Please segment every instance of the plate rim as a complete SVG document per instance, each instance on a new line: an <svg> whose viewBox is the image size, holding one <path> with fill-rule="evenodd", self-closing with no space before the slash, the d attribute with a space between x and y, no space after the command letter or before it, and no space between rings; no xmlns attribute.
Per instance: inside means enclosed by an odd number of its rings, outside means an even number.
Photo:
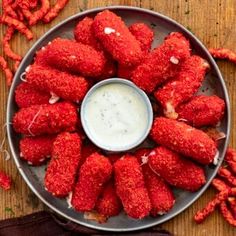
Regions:
<svg viewBox="0 0 236 236"><path fill-rule="evenodd" d="M226 124L227 133L222 153L224 157L229 142L231 123L231 111L228 91L225 83L218 66L209 52L202 42L191 32L184 27L184 26L173 19L158 12L143 8L130 6L123 6L117 5L113 6L92 8L82 12L77 13L67 18L54 26L39 38L31 47L27 52L24 57L15 75L13 80L13 84L16 83L16 78L18 78L20 74L20 69L21 67L35 48L40 43L50 34L55 31L63 25L79 17L84 16L88 14L94 13L108 9L111 10L132 10L142 12L161 18L165 21L167 21L180 28L186 34L191 36L205 52L207 55L216 72L217 77L222 85L222 89L225 97L225 101L227 110L227 119ZM102 224L98 226L83 222L79 222L71 217L62 212L52 205L45 199L41 195L34 187L22 169L18 159L18 155L14 152L14 145L11 138L11 119L10 115L11 101L14 95L13 85L11 86L8 97L7 102L6 118L7 126L7 136L10 149L17 168L24 180L27 184L31 190L42 202L55 212L65 218L75 223L85 226L89 228L111 232L128 232L140 230L155 226L163 223L173 218L184 211L196 201L206 190L215 176L224 158L220 160L208 182L197 192L195 197L190 201L184 207L168 216L164 219L141 226L131 228L117 229L106 227L107 228L102 227Z"/></svg>

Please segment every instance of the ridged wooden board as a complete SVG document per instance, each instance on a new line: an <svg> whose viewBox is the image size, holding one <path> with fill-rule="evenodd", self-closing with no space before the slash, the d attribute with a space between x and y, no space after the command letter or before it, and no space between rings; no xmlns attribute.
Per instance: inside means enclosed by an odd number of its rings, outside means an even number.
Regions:
<svg viewBox="0 0 236 236"><path fill-rule="evenodd" d="M195 1L187 0L160 0L156 1L140 0L117 0L113 1L91 0L70 0L68 5L52 23L46 25L40 24L32 28L35 36L33 41L29 42L20 34L15 35L12 41L12 46L14 50L22 55L24 55L34 42L39 38L53 26L70 16L76 13L90 8L114 5L124 5L135 6L150 9L170 17L187 27L208 47L223 47L230 48L236 51L236 4L235 0L199 0ZM214 195L215 191L210 187L198 201L181 214L169 221L161 225L161 227L170 231L175 235L182 236L208 236L212 235L217 236L231 236L236 235L236 229L228 225L217 210L202 225L196 225L193 221L193 216L196 211L204 206ZM12 178L14 182L13 188L7 192L0 190L0 219L22 216L30 213L39 211L46 208L31 192L19 174L12 159L5 161L3 153L1 153L0 164L0 169L8 173ZM236 148L236 65L225 61L219 61L218 64L226 82L230 97L232 113L232 120L230 146ZM5 83L4 75L0 72L1 79L0 82L0 124L2 129L0 133L0 140L4 139L4 128L6 112L6 106L8 93L8 89ZM0 38L2 38L5 31L5 27L1 25ZM7 143L4 147L8 150ZM0 52L2 55L2 50L0 47Z"/></svg>

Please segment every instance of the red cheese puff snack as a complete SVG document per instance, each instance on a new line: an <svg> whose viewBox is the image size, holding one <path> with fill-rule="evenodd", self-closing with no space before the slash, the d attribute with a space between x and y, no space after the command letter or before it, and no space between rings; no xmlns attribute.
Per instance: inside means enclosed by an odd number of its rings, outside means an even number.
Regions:
<svg viewBox="0 0 236 236"><path fill-rule="evenodd" d="M164 109L165 115L170 118L177 118L177 113L175 112L175 108L182 103L183 103L190 99L197 91L201 85L203 80L206 73L209 68L209 64L205 60L198 56L194 55L187 59L182 65L180 71L176 76L176 77L159 89L154 94L156 98L161 104Z"/></svg>
<svg viewBox="0 0 236 236"><path fill-rule="evenodd" d="M56 69L55 69L34 64L34 65L30 66L26 73L26 80L28 83L42 91L45 91L49 93L54 94L66 100L74 102L80 102L88 91L88 84L84 77L79 76L70 74L66 72L62 72Z"/></svg>
<svg viewBox="0 0 236 236"><path fill-rule="evenodd" d="M23 108L30 107L30 106L35 105L48 104L49 102L50 97L51 97L49 93L47 93L40 91L28 83L26 82L22 82L24 83L19 84L16 89L15 92L15 100L19 108Z"/></svg>
<svg viewBox="0 0 236 236"><path fill-rule="evenodd" d="M174 33L170 34L161 45L153 50L137 68L133 71L131 80L138 86L142 89L149 93L153 92L156 87L164 82L168 79L174 77L178 72L183 61L190 56L190 48L188 40L180 33Z"/></svg>
<svg viewBox="0 0 236 236"><path fill-rule="evenodd" d="M104 216L109 217L115 216L119 214L122 209L122 205L116 193L115 187L113 182L111 181L109 181L106 185L102 191L102 192L97 201L95 209L96 209L98 213Z"/></svg>
<svg viewBox="0 0 236 236"><path fill-rule="evenodd" d="M5 74L7 85L10 86L12 82L13 78L13 74L9 67L8 66L7 62L1 55L0 58L0 67L1 69Z"/></svg>
<svg viewBox="0 0 236 236"><path fill-rule="evenodd" d="M13 124L14 130L18 133L35 136L33 135L51 134L58 133L64 131L74 131L78 122L77 111L76 107L72 104L68 102L62 102L51 105L36 105L26 108L22 108L14 115L13 120Z"/></svg>
<svg viewBox="0 0 236 236"><path fill-rule="evenodd" d="M231 148L228 148L226 153L225 160L226 162L229 166L233 173L236 174L236 150Z"/></svg>
<svg viewBox="0 0 236 236"><path fill-rule="evenodd" d="M39 165L43 164L45 160L51 157L52 148L54 140L55 140L55 136L49 135L44 135L46 136L30 137L25 137L20 140L20 158L28 162L28 164L33 165Z"/></svg>
<svg viewBox="0 0 236 236"><path fill-rule="evenodd" d="M97 14L94 19L93 26L94 33L104 47L113 57L116 60L121 64L128 66L136 65L141 61L143 53L142 54L141 48L139 42L135 38L130 32L128 28L120 17L108 10L106 10Z"/></svg>
<svg viewBox="0 0 236 236"><path fill-rule="evenodd" d="M141 149L137 151L136 150L135 155L142 164L142 169L144 177L146 187L148 191L150 200L151 202L152 209L151 210L151 215L154 216L166 214L173 206L175 202L175 199L173 194L170 188L167 184L161 177L154 173L146 163L142 163L146 158L147 160L149 153L153 150L149 149Z"/></svg>
<svg viewBox="0 0 236 236"><path fill-rule="evenodd" d="M213 161L215 156L217 152L216 144L207 134L202 131L192 127L182 122L178 122L178 121L162 117L159 117L154 120L153 126L151 132L151 136L155 142L168 148L172 150L182 154L200 163L205 165L209 164Z"/></svg>
<svg viewBox="0 0 236 236"><path fill-rule="evenodd" d="M81 159L81 139L77 133L72 133L64 132L59 134L53 144L52 153L52 157L50 162L47 168L45 176L45 186L46 190L53 194L54 196L59 197L64 197L68 195L72 190L74 186L76 179L76 175L80 159Z"/></svg>
<svg viewBox="0 0 236 236"><path fill-rule="evenodd" d="M127 155L115 162L114 167L115 180L116 190L118 195L122 202L124 209L128 216L137 219L141 219L149 215L151 209L151 205L147 190L145 186L142 170L139 164L137 159L133 156Z"/></svg>
<svg viewBox="0 0 236 236"><path fill-rule="evenodd" d="M224 116L225 104L224 100L223 100L215 95L211 96L199 95L200 96L195 96L187 103L180 106L177 110L178 115L178 119L183 120L192 125L196 127L207 126L211 126L209 125L215 126L222 118Z"/></svg>
<svg viewBox="0 0 236 236"><path fill-rule="evenodd" d="M194 192L204 185L206 181L204 172L203 168L202 168L191 161L181 158L178 154L173 152L169 150L164 147L158 147L151 152L148 157L148 163L150 167L154 172L158 174L163 178L171 185L185 190Z"/></svg>
<svg viewBox="0 0 236 236"><path fill-rule="evenodd" d="M226 59L236 64L236 52L233 51L229 49L223 48L212 48L210 49L209 50L209 51L214 58L219 59Z"/></svg>
<svg viewBox="0 0 236 236"><path fill-rule="evenodd" d="M101 75L103 71L105 63L105 59L103 53L97 51L90 46L77 42L68 39L56 38L51 43L46 46L45 58L44 58L47 63L51 66L60 70L65 71L72 73L76 73L80 74L84 76L93 77Z"/></svg>
<svg viewBox="0 0 236 236"><path fill-rule="evenodd" d="M102 155L97 153L93 153L93 154L89 156L81 167L79 173L78 181L73 192L71 204L77 211L89 211L93 209L105 183L110 179L112 172L112 166L108 159Z"/></svg>

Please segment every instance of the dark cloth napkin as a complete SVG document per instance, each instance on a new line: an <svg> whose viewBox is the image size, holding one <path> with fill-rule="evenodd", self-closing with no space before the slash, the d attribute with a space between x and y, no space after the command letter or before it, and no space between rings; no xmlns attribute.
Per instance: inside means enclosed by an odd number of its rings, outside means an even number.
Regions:
<svg viewBox="0 0 236 236"><path fill-rule="evenodd" d="M34 213L26 216L4 220L0 221L0 236L63 236L86 235L96 236L105 235L117 235L121 236L124 235L135 236L133 235L142 236L169 236L173 234L171 234L165 230L164 230L159 227L155 227L148 229L144 231L138 231L127 233L116 233L94 230L74 223L70 221L67 221L52 213L44 211Z"/></svg>

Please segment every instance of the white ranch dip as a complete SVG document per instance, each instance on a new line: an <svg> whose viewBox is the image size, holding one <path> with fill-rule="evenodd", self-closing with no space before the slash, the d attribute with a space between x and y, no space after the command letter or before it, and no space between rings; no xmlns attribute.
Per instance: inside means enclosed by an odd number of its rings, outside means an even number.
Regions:
<svg viewBox="0 0 236 236"><path fill-rule="evenodd" d="M96 142L97 146L103 147L109 150L120 150L133 145L141 139L148 127L148 109L143 97L132 87L121 83L110 83L97 88L87 99L87 101L84 107L84 121L85 121L87 130Z"/></svg>

